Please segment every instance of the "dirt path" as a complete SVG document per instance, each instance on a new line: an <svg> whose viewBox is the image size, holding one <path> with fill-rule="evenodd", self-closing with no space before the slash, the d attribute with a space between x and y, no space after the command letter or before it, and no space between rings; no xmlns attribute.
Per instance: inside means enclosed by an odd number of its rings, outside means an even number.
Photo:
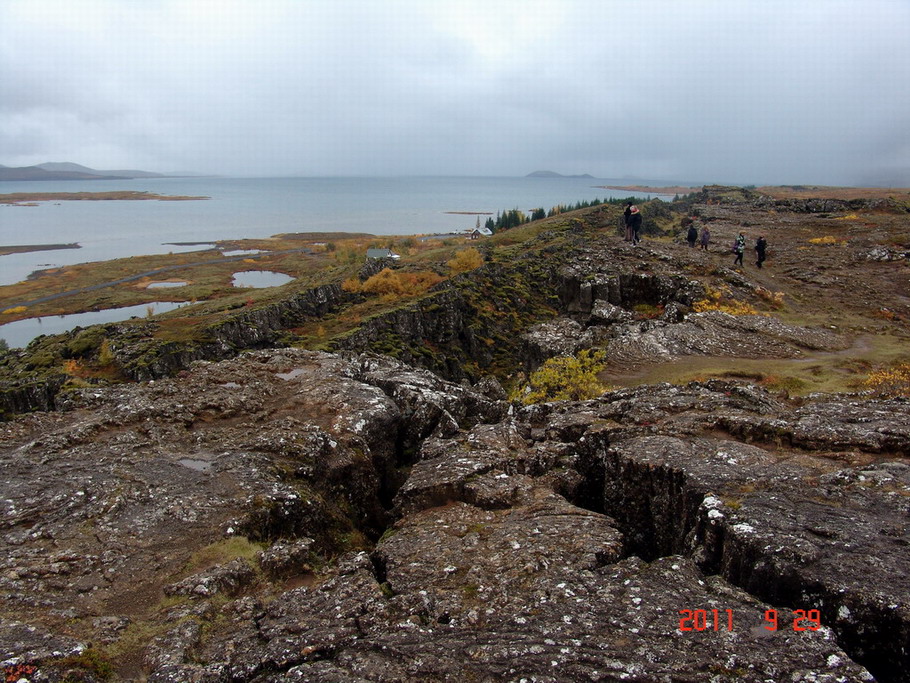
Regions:
<svg viewBox="0 0 910 683"><path fill-rule="evenodd" d="M847 348L835 351L820 351L794 358L755 358L704 356L687 356L668 361L657 362L628 368L611 367L599 374L599 379L610 387L627 387L664 382L682 383L706 377L739 377L756 381L773 381L784 377L797 378L809 388L821 389L834 373L841 380L849 380L857 371L888 355L881 339L870 335L854 337L852 344ZM812 386L812 380L817 376L818 386Z"/></svg>

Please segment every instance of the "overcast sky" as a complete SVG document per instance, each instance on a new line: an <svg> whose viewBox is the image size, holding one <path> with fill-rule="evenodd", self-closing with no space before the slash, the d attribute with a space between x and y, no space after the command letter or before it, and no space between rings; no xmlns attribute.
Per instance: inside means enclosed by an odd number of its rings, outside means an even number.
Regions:
<svg viewBox="0 0 910 683"><path fill-rule="evenodd" d="M185 170L232 175L519 175L540 169L601 177L737 183L910 184L910 0L0 0L0 165L17 166L67 160L101 169Z"/></svg>

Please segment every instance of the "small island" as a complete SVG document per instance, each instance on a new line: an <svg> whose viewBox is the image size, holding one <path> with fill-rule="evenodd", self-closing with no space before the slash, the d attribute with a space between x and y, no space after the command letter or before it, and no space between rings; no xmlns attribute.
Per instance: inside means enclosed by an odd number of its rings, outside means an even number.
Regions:
<svg viewBox="0 0 910 683"><path fill-rule="evenodd" d="M565 175L553 171L545 170L540 170L529 173L524 177L528 178L587 178L592 179L595 177L589 174Z"/></svg>
<svg viewBox="0 0 910 683"><path fill-rule="evenodd" d="M23 206L36 206L37 202L56 201L112 201L135 200L181 201L196 200L205 200L211 198L206 196L163 195L144 191L111 191L109 192L36 192L0 194L0 204Z"/></svg>

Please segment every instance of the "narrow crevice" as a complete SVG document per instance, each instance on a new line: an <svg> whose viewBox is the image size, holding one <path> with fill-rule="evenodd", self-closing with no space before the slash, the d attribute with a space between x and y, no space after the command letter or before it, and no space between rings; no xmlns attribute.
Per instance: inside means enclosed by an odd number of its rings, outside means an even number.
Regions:
<svg viewBox="0 0 910 683"><path fill-rule="evenodd" d="M832 628L840 648L884 683L906 681L910 667L906 645L910 640L910 624L899 608L881 603L872 593L848 592L834 584L822 584L804 575L796 561L788 561L758 540L743 540L743 535L731 534L727 517L714 515L704 504L708 489L694 485L685 472L671 467L636 462L611 450L606 438L597 443L591 439L578 453L577 469L584 479L571 503L611 517L624 537L623 557L634 555L650 562L669 555L685 555L691 557L706 575L717 575L755 597L780 609L820 609L823 624ZM849 621L839 618L845 611L853 616Z"/></svg>
<svg viewBox="0 0 910 683"><path fill-rule="evenodd" d="M613 519L624 540L623 557L636 556L648 562L670 555L689 553L687 541L697 522L698 509L704 498L706 490L691 488L683 471L666 467L641 466L613 452L606 436L588 438L586 447L580 451L576 467L583 480L570 502L582 508L603 514Z"/></svg>
<svg viewBox="0 0 910 683"><path fill-rule="evenodd" d="M378 584L382 585L387 583L387 568L385 559L381 554L374 551L368 555L373 568L373 574Z"/></svg>
<svg viewBox="0 0 910 683"><path fill-rule="evenodd" d="M373 462L379 476L379 485L378 496L381 506L387 513L391 513L394 503L394 498L407 479L417 448L407 445L405 438L405 425L400 425L394 438L394 447L392 455L381 462Z"/></svg>

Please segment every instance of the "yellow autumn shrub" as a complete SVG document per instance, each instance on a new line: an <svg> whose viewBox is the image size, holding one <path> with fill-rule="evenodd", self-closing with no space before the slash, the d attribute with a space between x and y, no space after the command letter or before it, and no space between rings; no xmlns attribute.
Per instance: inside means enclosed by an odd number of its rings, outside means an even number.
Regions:
<svg viewBox="0 0 910 683"><path fill-rule="evenodd" d="M343 291L354 293L359 293L362 289L362 283L358 277L354 276L344 281L341 286Z"/></svg>
<svg viewBox="0 0 910 683"><path fill-rule="evenodd" d="M910 397L910 363L901 363L873 371L865 381L866 386L878 396L883 397Z"/></svg>
<svg viewBox="0 0 910 683"><path fill-rule="evenodd" d="M836 244L842 246L847 244L847 241L838 239L833 236L828 235L822 237L810 238L808 241L813 244L824 245L832 245Z"/></svg>
<svg viewBox="0 0 910 683"><path fill-rule="evenodd" d="M529 405L537 403L561 400L587 400L601 395L607 388L597 379L597 374L605 367L603 351L583 350L574 356L557 357L549 359L537 370L530 375L528 383L514 397Z"/></svg>
<svg viewBox="0 0 910 683"><path fill-rule="evenodd" d="M361 290L365 293L369 293L392 298L398 298L420 294L445 278L431 271L419 271L415 272L397 271L387 268L367 279L363 284Z"/></svg>
<svg viewBox="0 0 910 683"><path fill-rule="evenodd" d="M479 251L473 247L462 250L456 253L455 257L447 262L447 264L454 274L470 271L480 267L483 263L483 258Z"/></svg>
<svg viewBox="0 0 910 683"><path fill-rule="evenodd" d="M697 312L718 311L734 315L756 315L760 313L752 306L729 296L724 291L706 288L706 298L696 301L693 305L693 309Z"/></svg>

